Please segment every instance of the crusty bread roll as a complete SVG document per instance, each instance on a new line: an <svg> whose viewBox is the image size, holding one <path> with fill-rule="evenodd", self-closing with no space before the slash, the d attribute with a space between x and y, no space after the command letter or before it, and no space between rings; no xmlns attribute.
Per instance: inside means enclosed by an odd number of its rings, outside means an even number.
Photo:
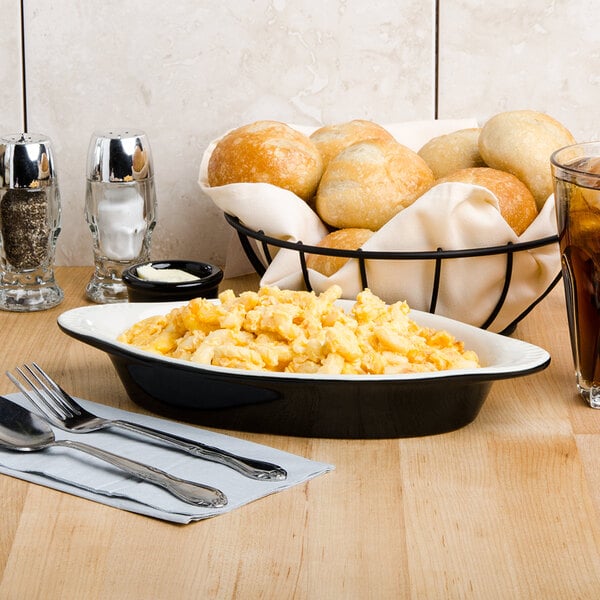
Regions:
<svg viewBox="0 0 600 600"><path fill-rule="evenodd" d="M575 143L573 135L560 123L548 115L530 110L520 110L500 113L491 118L484 124L479 139L479 151L488 166L511 173L525 183L535 198L539 210L553 190L553 185L549 160L552 153L561 147Z"/></svg>
<svg viewBox="0 0 600 600"><path fill-rule="evenodd" d="M357 250L373 235L373 231L366 229L350 228L336 230L330 233L321 240L317 245L318 247L351 250ZM317 271L326 276L330 276L339 270L350 258L333 256L311 254L307 254L306 262L307 267Z"/></svg>
<svg viewBox="0 0 600 600"><path fill-rule="evenodd" d="M291 191L307 202L314 195L323 171L321 156L315 144L306 136L286 124L274 121L258 121L238 128L225 135L216 145L209 160L208 169L208 182L211 187L234 183L268 183Z"/></svg>
<svg viewBox="0 0 600 600"><path fill-rule="evenodd" d="M316 198L316 211L324 222L336 228L361 228L376 231L399 212L411 204L434 184L433 173L422 158L415 152L393 140L378 139L359 142L348 147L332 159L324 173L318 188Z"/></svg>
<svg viewBox="0 0 600 600"><path fill-rule="evenodd" d="M371 121L358 119L339 124L331 124L323 126L311 134L310 138L315 143L321 154L323 161L323 167L325 170L331 159L344 149L357 142L372 139L394 139L391 133L381 126Z"/></svg>
<svg viewBox="0 0 600 600"><path fill-rule="evenodd" d="M500 213L517 235L521 235L536 217L538 213L535 199L525 184L512 174L491 168L481 167L464 169L458 171L438 180L436 183L451 182L459 182L482 186L491 191L498 200Z"/></svg>
<svg viewBox="0 0 600 600"><path fill-rule="evenodd" d="M461 169L486 166L479 152L478 142L481 128L467 128L432 138L417 152L426 162L432 170L435 178L438 179Z"/></svg>

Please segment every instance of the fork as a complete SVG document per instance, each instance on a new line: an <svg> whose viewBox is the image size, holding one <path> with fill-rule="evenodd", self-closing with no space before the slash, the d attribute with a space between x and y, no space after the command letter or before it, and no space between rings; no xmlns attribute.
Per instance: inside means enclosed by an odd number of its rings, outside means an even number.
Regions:
<svg viewBox="0 0 600 600"><path fill-rule="evenodd" d="M24 364L23 368L17 367L16 371L31 389L27 388L19 379L10 372L5 373L11 381L57 428L75 433L85 433L113 427L149 437L199 458L211 461L233 469L249 478L262 481L280 481L286 479L287 473L282 467L268 462L239 456L218 448L124 420L107 419L88 412L38 365L34 362L30 365Z"/></svg>

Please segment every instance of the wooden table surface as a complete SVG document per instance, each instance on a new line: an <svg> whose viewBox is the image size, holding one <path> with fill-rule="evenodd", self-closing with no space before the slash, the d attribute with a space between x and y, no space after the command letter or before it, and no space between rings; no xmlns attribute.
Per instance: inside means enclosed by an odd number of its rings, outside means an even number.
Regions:
<svg viewBox="0 0 600 600"><path fill-rule="evenodd" d="M600 598L600 412L585 406L575 393L562 286L558 286L518 327L515 336L546 348L552 355L551 365L539 374L496 383L475 422L453 433L415 439L358 440L311 439L232 432L227 433L336 465L335 471L213 519L182 526L147 518L0 475L0 599L66 598L109 599L234 598L363 599L512 598L559 599ZM65 291L65 301L57 308L37 313L0 313L1 372L33 359L41 363L73 394L128 410L144 412L129 400L106 354L60 333L55 320L63 310L86 304L83 290L91 272L89 268L57 268L57 279ZM255 277L226 282L237 291L257 285ZM15 391L5 377L1 377L0 394Z"/></svg>

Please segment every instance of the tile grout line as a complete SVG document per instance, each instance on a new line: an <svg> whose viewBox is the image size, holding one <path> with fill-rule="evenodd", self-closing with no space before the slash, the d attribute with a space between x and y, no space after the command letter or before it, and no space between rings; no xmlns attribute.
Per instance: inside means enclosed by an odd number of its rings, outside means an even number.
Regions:
<svg viewBox="0 0 600 600"><path fill-rule="evenodd" d="M23 117L23 131L25 134L28 130L27 97L26 63L25 46L25 29L24 6L25 0L20 0L21 42L21 60L22 82L22 95Z"/></svg>
<svg viewBox="0 0 600 600"><path fill-rule="evenodd" d="M439 112L439 55L440 57L439 48L440 10L440 0L436 0L435 3L434 36L435 51L434 62L434 119L438 120Z"/></svg>

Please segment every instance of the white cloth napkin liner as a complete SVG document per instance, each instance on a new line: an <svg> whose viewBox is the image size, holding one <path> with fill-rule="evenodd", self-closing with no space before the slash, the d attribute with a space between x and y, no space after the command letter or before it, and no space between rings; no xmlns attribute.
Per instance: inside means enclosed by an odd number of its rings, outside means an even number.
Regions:
<svg viewBox="0 0 600 600"><path fill-rule="evenodd" d="M485 188L462 183L446 183L434 187L388 222L363 245L363 250L406 252L482 248L535 240L557 235L553 196L549 197L536 219L521 236L517 236L499 213L495 196ZM203 155L199 177L199 186L224 212L236 216L248 227L279 239L316 245L329 231L308 204L292 193L269 184L232 184L210 188L207 179L208 161L218 139L210 144ZM438 298L435 312L480 327L495 309L505 282L507 258L505 254L472 258L443 260ZM504 330L547 290L560 272L560 257L557 244L549 244L532 250L513 253L513 268L509 291L501 310L489 329L498 332ZM435 264L433 260L368 260L366 266L369 289L387 302L406 300L412 308L426 311L430 309ZM475 119L423 121L385 125L397 140L415 151L433 137L468 127L478 127ZM298 251L274 248L272 254L274 258L261 280L261 285L293 289L305 289ZM329 278L310 270L310 283L317 293L335 284L342 286L344 298L353 299L362 288L358 261L352 260ZM231 244L227 262L235 264L238 269L250 263L239 260L240 244ZM316 128L293 126L307 134Z"/></svg>

